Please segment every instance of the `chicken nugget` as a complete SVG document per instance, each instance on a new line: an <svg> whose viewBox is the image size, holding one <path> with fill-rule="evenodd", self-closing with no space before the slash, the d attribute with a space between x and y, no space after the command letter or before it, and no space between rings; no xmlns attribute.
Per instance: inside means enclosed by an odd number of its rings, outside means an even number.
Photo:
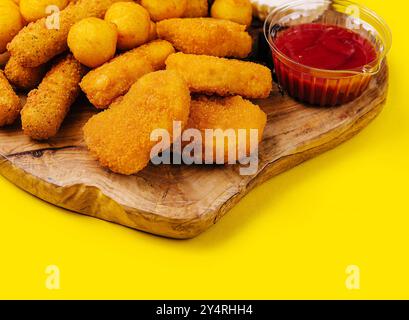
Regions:
<svg viewBox="0 0 409 320"><path fill-rule="evenodd" d="M21 108L21 103L19 98L16 94L8 81L4 75L3 71L1 69L0 72L0 127L11 124L18 118Z"/></svg>
<svg viewBox="0 0 409 320"><path fill-rule="evenodd" d="M190 95L188 87L182 77L173 71L158 71L144 76L137 81L123 98L111 108L92 117L84 127L84 134L85 142L92 154L94 154L102 165L117 173L129 175L139 172L149 164L152 148L158 143L151 141L151 135L154 130L159 129L167 130L171 137L173 136L173 121L181 121L183 129L188 121L190 106Z"/></svg>
<svg viewBox="0 0 409 320"><path fill-rule="evenodd" d="M212 97L202 97L192 99L190 116L186 129L195 129L200 130L202 137L202 158L206 159L206 152L211 152L212 160L219 163L218 159L222 159L223 163L239 160L240 156L249 156L254 152L262 138L267 120L266 114L255 104L238 96L224 98ZM257 139L251 140L251 130L255 130ZM214 130L218 129L222 131L218 135ZM241 135L246 139L240 142Z"/></svg>
<svg viewBox="0 0 409 320"><path fill-rule="evenodd" d="M80 92L79 83L86 69L76 60L70 55L68 55L56 63L44 78L37 89L31 91L27 97L27 101L21 113L23 132L27 135L34 139L39 140L47 139L56 135L71 106L74 102Z"/></svg>
<svg viewBox="0 0 409 320"><path fill-rule="evenodd" d="M204 17L208 16L209 12L208 7L208 0L189 0L185 11L183 17L189 18Z"/></svg>
<svg viewBox="0 0 409 320"><path fill-rule="evenodd" d="M106 11L112 4L122 0L81 0L71 3L63 10L58 15L59 19L55 19L43 18L35 22L31 23L20 31L8 45L8 50L15 59L24 67L37 67L47 62L68 49L67 43L67 39L70 28L77 22L88 17L94 17L103 18Z"/></svg>
<svg viewBox="0 0 409 320"><path fill-rule="evenodd" d="M139 78L148 73L164 68L167 57L171 54L175 52L173 47L169 42L161 40L157 40L127 52L117 57L100 67L89 72L83 79L80 85L82 89L87 96L90 102L96 107L102 109L107 107L118 97L126 93L129 89Z"/></svg>
<svg viewBox="0 0 409 320"><path fill-rule="evenodd" d="M187 82L192 92L208 94L216 94L221 96L238 95L248 98L256 99L259 98L267 98L272 90L272 75L270 69L264 66L255 63L236 60L231 60L209 56L197 55L192 55L180 53L170 55L166 62L167 70L175 70L181 74Z"/></svg>
<svg viewBox="0 0 409 320"><path fill-rule="evenodd" d="M10 82L12 84L20 89L26 90L30 90L38 86L46 72L46 66L44 65L37 67L32 68L28 68L21 66L15 58L11 57L5 67L5 74L7 78Z"/></svg>
<svg viewBox="0 0 409 320"><path fill-rule="evenodd" d="M172 43L175 48L180 51L189 54L208 55L220 57L231 57L244 58L248 56L252 49L252 37L245 31L246 26L235 23L230 21L211 18L187 18L183 19L177 18L162 21L157 24L157 31L159 38L166 40Z"/></svg>

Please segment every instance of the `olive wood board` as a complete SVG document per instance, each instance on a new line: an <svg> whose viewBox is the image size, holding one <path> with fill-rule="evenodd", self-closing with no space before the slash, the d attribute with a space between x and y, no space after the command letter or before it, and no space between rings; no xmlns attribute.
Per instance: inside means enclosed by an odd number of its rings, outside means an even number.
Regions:
<svg viewBox="0 0 409 320"><path fill-rule="evenodd" d="M239 165L219 165L200 166L174 165L150 166L132 177L115 174L100 166L87 149L83 141L82 130L83 124L96 112L83 98L78 101L64 123L58 136L46 142L36 142L23 135L20 124L0 129L0 174L24 190L59 207L161 236L183 239L195 237L216 223L252 189L274 176L334 147L349 139L365 127L381 112L387 96L388 86L388 68L385 63L380 72L371 81L369 87L362 96L349 104L328 108L303 105L282 94L276 88L268 99L256 101L268 115L268 121L259 152L259 166L257 174L250 176L240 176Z"/></svg>

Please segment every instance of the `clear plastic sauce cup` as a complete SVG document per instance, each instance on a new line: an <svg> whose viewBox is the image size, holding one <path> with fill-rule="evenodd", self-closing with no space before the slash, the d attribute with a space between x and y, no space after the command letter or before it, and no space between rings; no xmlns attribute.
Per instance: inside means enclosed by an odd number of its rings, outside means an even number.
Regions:
<svg viewBox="0 0 409 320"><path fill-rule="evenodd" d="M280 86L292 97L306 103L323 106L333 106L349 102L360 96L367 88L372 77L379 72L387 54L390 49L392 40L391 32L385 21L370 9L346 0L319 0L301 1L297 0L286 3L273 9L267 17L264 27L264 33L272 51L275 72ZM289 30L305 26L316 26L317 23L325 28L342 29L362 40L373 49L375 53L372 60L365 64L344 69L334 68L320 68L303 63L292 57L277 46L277 43L286 41L285 37ZM327 54L324 52L315 52L318 56ZM343 45L341 41L335 45Z"/></svg>

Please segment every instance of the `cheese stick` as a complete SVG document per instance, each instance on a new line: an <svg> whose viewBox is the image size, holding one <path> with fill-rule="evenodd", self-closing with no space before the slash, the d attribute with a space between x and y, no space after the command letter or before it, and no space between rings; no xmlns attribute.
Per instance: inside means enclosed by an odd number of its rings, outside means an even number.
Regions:
<svg viewBox="0 0 409 320"><path fill-rule="evenodd" d="M21 108L21 103L19 98L16 94L8 81L4 75L3 71L0 70L0 127L11 124L18 118Z"/></svg>
<svg viewBox="0 0 409 320"><path fill-rule="evenodd" d="M168 56L176 51L169 42L161 40L157 40L127 52L117 57L98 68L93 70L86 75L80 84L82 89L86 94L90 102L97 108L102 109L107 107L118 97L126 93L129 89L139 78L148 73L165 68L165 62Z"/></svg>
<svg viewBox="0 0 409 320"><path fill-rule="evenodd" d="M47 139L56 135L71 106L74 102L80 92L79 83L86 69L76 60L70 55L68 55L56 63L46 75L37 89L31 91L28 96L27 101L21 113L23 131L27 135L34 139L39 140Z"/></svg>
<svg viewBox="0 0 409 320"><path fill-rule="evenodd" d="M251 99L264 98L268 97L272 89L272 75L270 69L264 66L255 63L236 60L232 60L208 56L192 55L180 53L170 55L166 62L167 70L175 70L184 77L188 84L191 91L194 92L208 94L216 94L221 96L238 95Z"/></svg>
<svg viewBox="0 0 409 320"><path fill-rule="evenodd" d="M15 58L11 57L5 67L4 71L7 78L10 82L12 84L20 89L26 90L30 90L38 86L46 72L46 66L44 65L37 67L32 68L28 68L21 66Z"/></svg>
<svg viewBox="0 0 409 320"><path fill-rule="evenodd" d="M211 18L176 18L157 22L157 31L159 38L169 41L179 51L190 54L208 55L220 57L227 57L246 58L250 53L252 49L252 37L245 31L246 26L229 21Z"/></svg>

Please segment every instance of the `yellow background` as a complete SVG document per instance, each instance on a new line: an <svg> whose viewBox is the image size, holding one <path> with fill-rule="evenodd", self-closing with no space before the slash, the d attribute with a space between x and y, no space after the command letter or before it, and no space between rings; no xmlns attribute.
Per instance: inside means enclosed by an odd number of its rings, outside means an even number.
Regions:
<svg viewBox="0 0 409 320"><path fill-rule="evenodd" d="M177 241L160 238L66 211L52 206L25 193L0 177L0 255L0 298L88 298L199 299L348 298L409 298L409 171L408 167L409 151L409 43L408 36L409 6L406 1L367 0L362 2L380 13L388 22L394 34L393 48L389 56L391 74L389 100L382 114L365 130L350 141L331 151L271 180L255 190L214 227L194 240ZM46 265L57 265L61 272L61 290L51 291L45 288ZM358 265L361 271L361 290L349 291L345 285L347 265Z"/></svg>

